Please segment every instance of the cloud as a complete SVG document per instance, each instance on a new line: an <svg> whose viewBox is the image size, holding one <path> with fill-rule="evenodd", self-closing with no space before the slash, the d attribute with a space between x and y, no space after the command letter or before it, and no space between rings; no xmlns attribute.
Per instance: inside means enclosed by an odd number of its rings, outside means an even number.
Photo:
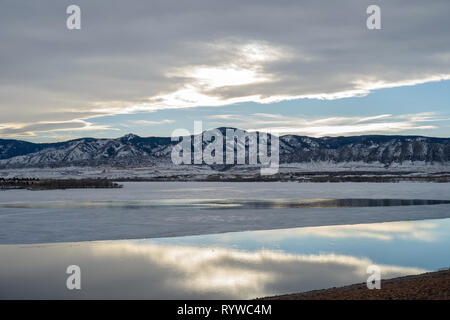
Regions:
<svg viewBox="0 0 450 320"><path fill-rule="evenodd" d="M174 120L169 119L165 119L163 120L158 121L142 120L136 120L128 121L131 123L140 125L151 126L166 124L173 123L176 121Z"/></svg>
<svg viewBox="0 0 450 320"><path fill-rule="evenodd" d="M325 1L248 1L196 0L185 2L173 0L94 1L79 0L82 13L82 30L68 31L65 24L67 1L3 1L0 16L0 42L9 44L0 49L0 125L8 128L19 122L29 127L36 121L61 124L53 129L64 129L68 123L103 115L206 106L220 106L249 101L265 103L302 98L335 99L368 94L372 90L450 79L450 50L448 16L449 3L445 0L436 0L424 7L421 0L396 1L381 4L383 30L367 30L366 24L368 0ZM364 127L358 130L380 130L378 126Z"/></svg>
<svg viewBox="0 0 450 320"><path fill-rule="evenodd" d="M216 120L215 124L219 126L236 126L251 131L259 131L268 132L279 135L288 134L298 134L316 137L325 136L353 135L355 134L394 133L409 130L424 130L437 128L436 123L440 121L450 120L439 118L435 113L427 112L428 113L408 114L398 115L384 114L366 117L337 117L317 118L296 116L286 116L279 114L255 113L244 118L233 114L211 116L210 119Z"/></svg>
<svg viewBox="0 0 450 320"><path fill-rule="evenodd" d="M37 122L33 124L21 123L13 123L6 125L0 126L0 135L17 136L33 136L37 133L44 132L52 132L75 131L102 130L115 130L107 125L95 125L91 123L81 120L72 120L74 121L50 122Z"/></svg>
<svg viewBox="0 0 450 320"><path fill-rule="evenodd" d="M208 119L219 120L241 120L242 116L231 114L223 114L221 115L214 115L205 117Z"/></svg>

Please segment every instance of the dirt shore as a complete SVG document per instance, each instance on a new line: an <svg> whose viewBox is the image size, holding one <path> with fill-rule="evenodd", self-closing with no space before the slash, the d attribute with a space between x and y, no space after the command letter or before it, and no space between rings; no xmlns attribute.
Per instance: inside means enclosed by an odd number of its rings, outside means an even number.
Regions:
<svg viewBox="0 0 450 320"><path fill-rule="evenodd" d="M261 298L263 300L446 300L450 299L450 269L416 275L396 278L381 281L381 289L377 290L371 290L367 289L366 283L362 283L336 288L317 290L301 293L289 294L277 296Z"/></svg>

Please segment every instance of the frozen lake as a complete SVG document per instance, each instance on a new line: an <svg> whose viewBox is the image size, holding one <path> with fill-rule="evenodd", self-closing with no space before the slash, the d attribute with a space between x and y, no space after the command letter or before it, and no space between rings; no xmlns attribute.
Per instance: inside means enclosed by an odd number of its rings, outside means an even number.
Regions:
<svg viewBox="0 0 450 320"><path fill-rule="evenodd" d="M99 298L104 299L220 299L251 298L339 286L348 284L365 282L368 276L367 267L374 264L381 268L381 277L385 279L405 275L422 273L450 266L450 219L296 228L277 230L241 232L194 236L138 240L125 240L24 245L0 245L0 299L44 299L48 298L71 299ZM81 271L81 290L67 290L66 285L66 268L70 265L78 265Z"/></svg>
<svg viewBox="0 0 450 320"><path fill-rule="evenodd" d="M41 191L13 190L0 192L0 299L91 298L186 299L252 298L338 286L367 281L367 266L375 264L380 267L384 279L450 267L450 184L424 183L304 183L277 183L136 182L124 184L124 189L84 189ZM66 267L77 264L81 269L82 290L66 289Z"/></svg>
<svg viewBox="0 0 450 320"><path fill-rule="evenodd" d="M81 189L41 191L11 190L0 192L0 244L67 242L98 240L135 239L210 234L237 231L262 230L301 227L450 218L450 183L323 183L261 182L232 183L202 182L127 182L122 189Z"/></svg>

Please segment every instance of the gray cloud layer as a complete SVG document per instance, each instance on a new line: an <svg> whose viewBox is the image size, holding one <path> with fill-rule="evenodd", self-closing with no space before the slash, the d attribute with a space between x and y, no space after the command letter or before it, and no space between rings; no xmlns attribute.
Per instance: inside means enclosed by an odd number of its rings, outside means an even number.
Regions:
<svg viewBox="0 0 450 320"><path fill-rule="evenodd" d="M66 8L72 1L42 1L3 0L0 11L0 125L4 132L35 123L62 122L61 128L67 128L67 122L105 114L207 105L222 105L239 101L258 101L263 102L309 96L331 98L365 93L373 88L448 78L450 74L450 23L448 19L450 4L447 0L427 2L417 0L381 2L382 30L371 31L366 28L366 7L374 1L347 0L343 1L277 1L268 0L248 1L227 0L77 1L82 10L82 30L70 31L66 29Z"/></svg>

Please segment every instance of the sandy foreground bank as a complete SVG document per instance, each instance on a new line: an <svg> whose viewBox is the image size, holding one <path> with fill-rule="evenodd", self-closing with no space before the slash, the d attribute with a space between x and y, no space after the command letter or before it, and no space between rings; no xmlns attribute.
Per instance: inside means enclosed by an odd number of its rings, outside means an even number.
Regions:
<svg viewBox="0 0 450 320"><path fill-rule="evenodd" d="M430 300L448 300L450 297L450 269L444 270L417 275L395 278L381 281L381 289L377 290L371 290L367 289L366 283L362 283L336 288L317 290L301 293L297 293L261 298L266 300Z"/></svg>

